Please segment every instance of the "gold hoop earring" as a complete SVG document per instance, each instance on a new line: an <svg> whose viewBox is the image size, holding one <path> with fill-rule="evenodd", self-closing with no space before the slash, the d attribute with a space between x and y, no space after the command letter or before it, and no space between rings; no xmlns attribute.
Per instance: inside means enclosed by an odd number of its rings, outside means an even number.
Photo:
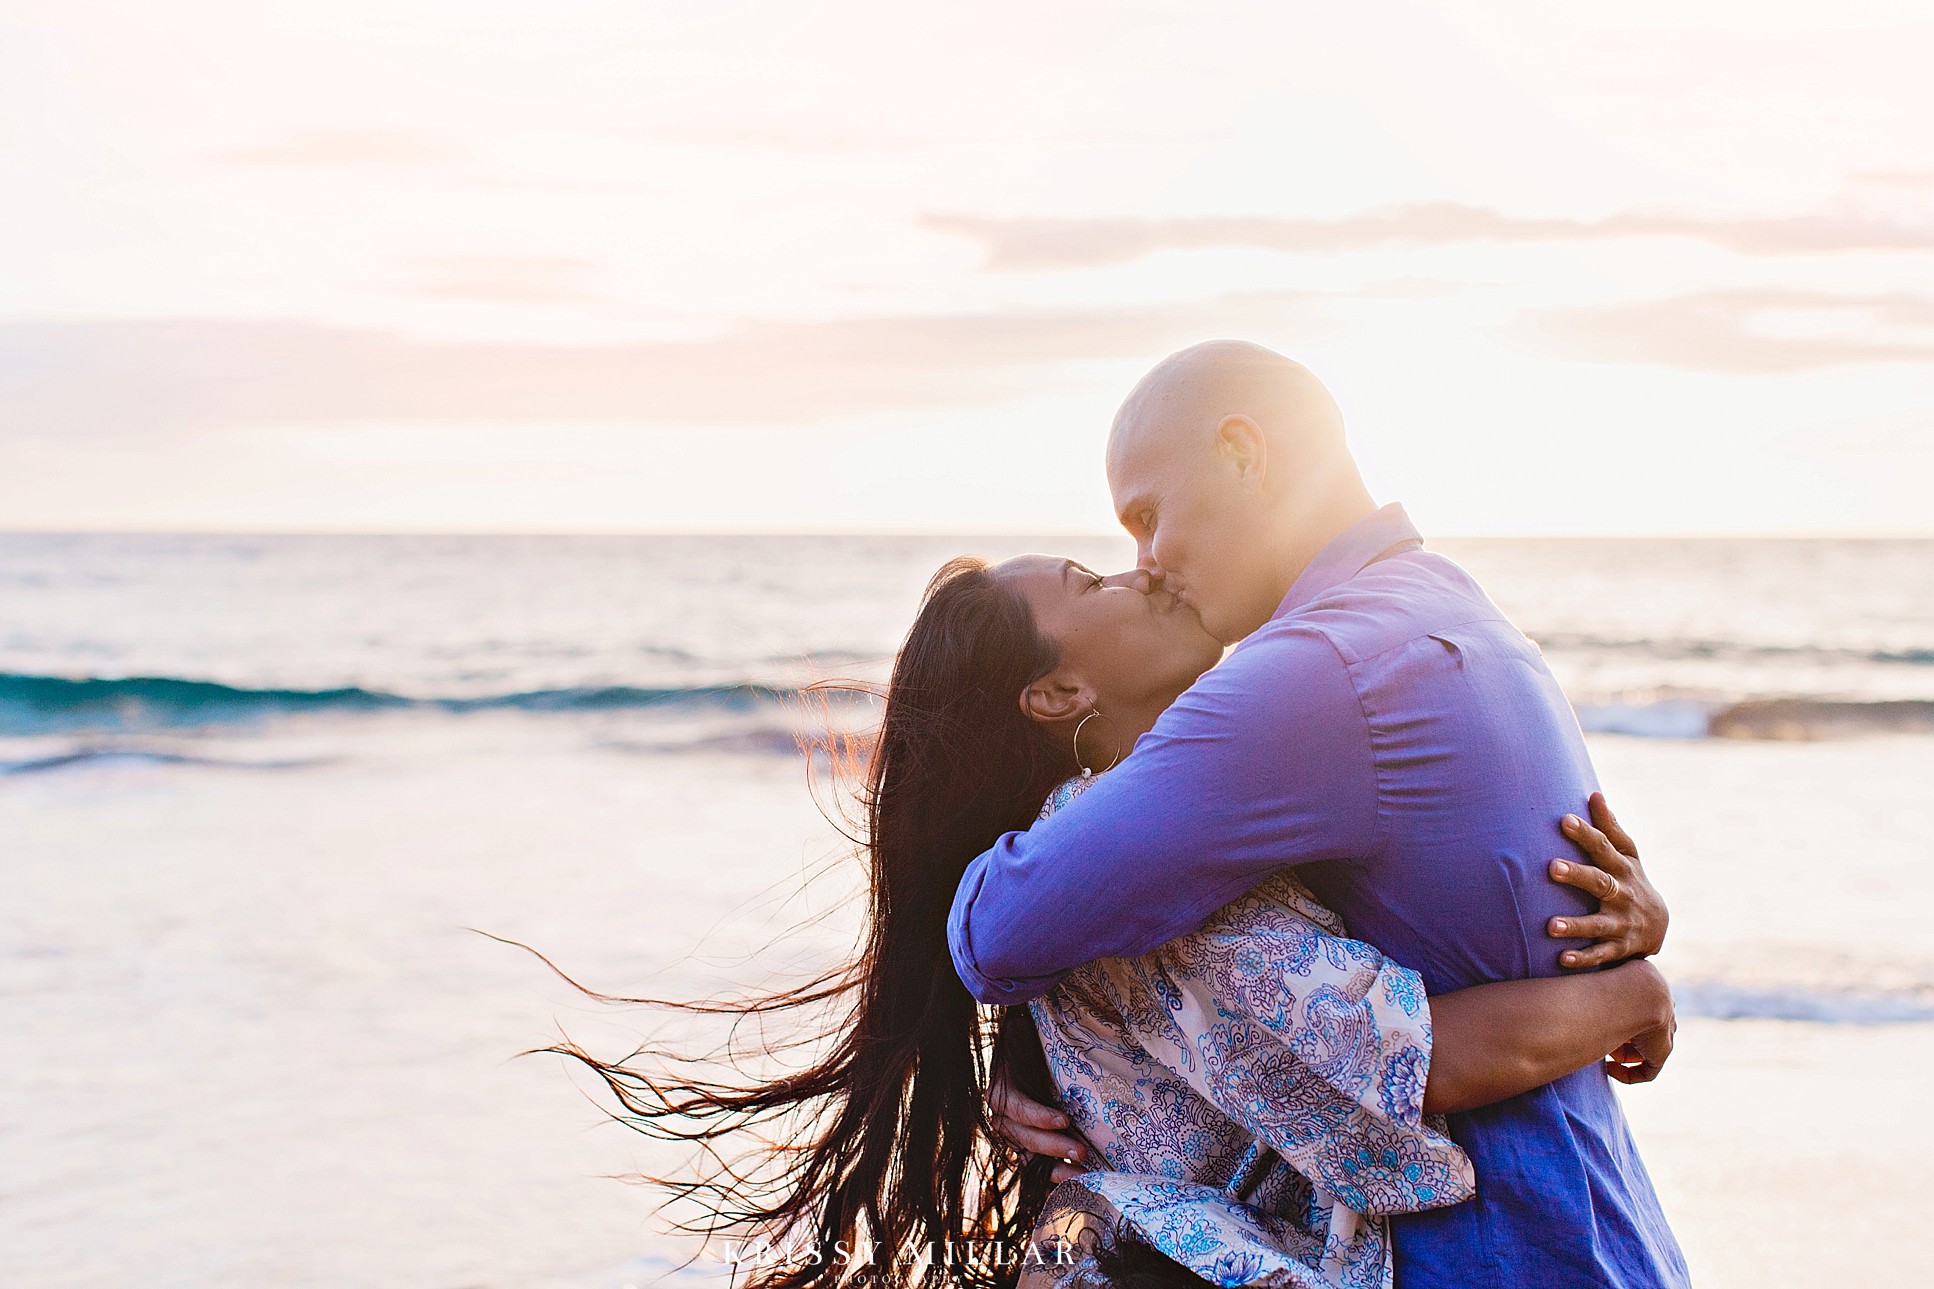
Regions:
<svg viewBox="0 0 1934 1289"><path fill-rule="evenodd" d="M1091 708L1090 712L1084 716L1077 725L1074 735L1074 752L1077 764L1081 769L1081 777L1085 779L1094 777L1095 773L1105 773L1119 763L1122 755L1118 731L1115 734L1115 755L1108 765L1098 772L1089 767L1082 761L1079 743L1082 731L1089 720L1099 717L1107 723L1111 731L1115 731L1112 721L1096 708Z"/></svg>

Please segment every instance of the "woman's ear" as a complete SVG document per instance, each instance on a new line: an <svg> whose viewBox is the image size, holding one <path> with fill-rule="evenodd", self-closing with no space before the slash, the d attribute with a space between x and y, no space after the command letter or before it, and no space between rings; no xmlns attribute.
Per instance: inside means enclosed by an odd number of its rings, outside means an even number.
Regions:
<svg viewBox="0 0 1934 1289"><path fill-rule="evenodd" d="M1078 678L1059 667L1030 684L1020 695L1020 708L1029 719L1045 725L1059 724L1086 714L1094 708L1094 691Z"/></svg>

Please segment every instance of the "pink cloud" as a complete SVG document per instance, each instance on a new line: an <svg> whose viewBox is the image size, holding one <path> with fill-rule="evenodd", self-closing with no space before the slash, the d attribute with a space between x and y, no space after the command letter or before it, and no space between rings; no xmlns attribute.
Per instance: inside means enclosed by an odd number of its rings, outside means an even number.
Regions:
<svg viewBox="0 0 1934 1289"><path fill-rule="evenodd" d="M1688 237L1746 255L1790 255L1845 251L1922 251L1934 249L1934 227L1906 225L1855 215L1817 215L1764 218L1709 218L1667 213L1625 212L1595 220L1520 217L1485 208L1446 203L1421 203L1392 206L1335 219L1208 217L1184 218L1003 218L939 213L921 219L925 228L978 241L986 251L985 268L996 271L1056 270L1124 263L1162 250L1240 247L1296 253L1327 253L1476 242L1516 243L1605 241L1646 237Z"/></svg>
<svg viewBox="0 0 1934 1289"><path fill-rule="evenodd" d="M465 153L449 143L402 131L368 128L299 131L273 143L219 154L219 159L233 164L263 166L347 166L424 164L464 159Z"/></svg>
<svg viewBox="0 0 1934 1289"><path fill-rule="evenodd" d="M594 273L598 265L589 260L565 256L525 256L457 255L417 257L408 262L424 275L405 292L423 297L520 304L583 303L605 298L584 285L585 279Z"/></svg>
<svg viewBox="0 0 1934 1289"><path fill-rule="evenodd" d="M1770 289L1707 292L1659 300L1607 306L1546 309L1528 315L1512 328L1515 335L1544 350L1610 362L1648 363L1697 370L1747 374L1790 373L1849 363L1934 363L1934 300L1909 296L1848 296Z"/></svg>
<svg viewBox="0 0 1934 1289"><path fill-rule="evenodd" d="M704 339L609 345L431 343L384 332L293 321L186 319L22 322L0 325L0 426L15 436L164 431L394 419L473 421L627 420L712 425L804 422L847 414L987 405L1061 384L1058 368L1091 360L1152 359L1175 347L1215 334L1296 335L1323 324L1323 296L1283 291L1137 308L859 318L818 322L748 323Z"/></svg>

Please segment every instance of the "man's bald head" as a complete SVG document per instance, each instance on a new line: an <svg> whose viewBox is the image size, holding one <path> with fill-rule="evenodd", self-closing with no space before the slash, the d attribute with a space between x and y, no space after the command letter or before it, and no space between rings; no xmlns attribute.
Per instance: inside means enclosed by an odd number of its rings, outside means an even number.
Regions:
<svg viewBox="0 0 1934 1289"><path fill-rule="evenodd" d="M1225 418L1236 414L1252 419L1279 451L1328 455L1345 451L1341 410L1318 378L1303 365L1262 346L1241 340L1212 340L1184 349L1164 359L1137 384L1116 414L1107 450L1111 471L1118 458L1151 450L1209 448L1216 430Z"/></svg>
<svg viewBox="0 0 1934 1289"><path fill-rule="evenodd" d="M1164 358L1132 391L1115 418L1107 449L1107 472L1118 515L1138 543L1138 560L1194 606L1211 634L1232 643L1266 620L1308 559L1337 532L1373 509L1345 443L1341 411L1325 387L1307 368L1260 345L1217 339Z"/></svg>

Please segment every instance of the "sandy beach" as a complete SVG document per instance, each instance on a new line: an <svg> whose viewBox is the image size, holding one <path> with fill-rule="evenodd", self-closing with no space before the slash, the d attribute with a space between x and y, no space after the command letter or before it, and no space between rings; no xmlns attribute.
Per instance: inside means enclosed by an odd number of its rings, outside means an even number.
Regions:
<svg viewBox="0 0 1934 1289"><path fill-rule="evenodd" d="M588 982L613 990L694 992L762 978L748 955L839 894L838 873L804 906L786 895L835 848L792 760L775 756L583 754L581 730L504 716L394 734L380 754L295 774L116 765L11 779L0 792L0 833L12 839L2 1024L17 1040L5 1077L0 1280L95 1289L136 1281L159 1288L468 1285L610 1289L662 1279L690 1249L655 1231L653 1195L606 1178L658 1159L584 1100L552 1057L512 1059L557 1031L616 1050L644 1018L586 1004L522 954L464 930L475 926L541 947ZM1688 1018L1667 1076L1623 1098L1701 1286L1812 1286L1824 1261L1856 1283L1910 1283L1934 1267L1917 1227L1924 1205L1916 1179L1934 1024L1858 1025ZM1735 952L1803 971L1885 956L1878 946L1925 943L1913 924L1933 891L1916 855L1931 822L1918 788L1934 761L1934 741L1880 739L1833 745L1675 743L1606 737L1593 752L1678 911L1669 967L1691 977ZM840 947L839 917L761 959L767 969L796 967ZM1814 806L1773 817L1754 802L1793 800L1804 785Z"/></svg>

